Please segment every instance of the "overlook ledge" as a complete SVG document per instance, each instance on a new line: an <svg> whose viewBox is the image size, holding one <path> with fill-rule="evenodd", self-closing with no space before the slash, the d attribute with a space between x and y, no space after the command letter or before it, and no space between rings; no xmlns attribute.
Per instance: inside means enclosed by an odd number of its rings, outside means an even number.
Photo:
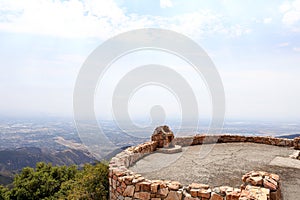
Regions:
<svg viewBox="0 0 300 200"><path fill-rule="evenodd" d="M267 164L275 157L286 157L296 149L299 149L299 137L293 140L280 138L249 136L227 135L198 135L190 137L184 137L174 138L174 145L185 146L183 152L174 154L163 154L157 153L158 145L157 141L147 142L134 147L130 147L114 157L109 164L110 199L123 199L127 200L134 199L145 199L158 200L162 199L171 200L195 200L199 199L206 200L228 200L232 199L243 200L265 200L298 199L299 196L297 187L300 185L300 170L292 168L285 168L278 166L274 166ZM197 152L200 147L214 144L214 147L208 155L201 160L193 159L193 150ZM213 169L211 166L215 166L215 171L223 174L222 167L218 172L217 167L221 164L224 169L235 169L231 172L224 170L224 177L210 174ZM157 169L148 166L148 171L146 167L138 168L141 163L151 162L151 158L154 159L152 163ZM199 165L193 168L198 170L199 174L187 168L187 164L194 162ZM172 162L163 167L163 164L168 162L169 157L177 157ZM154 161L157 156L161 156L161 162ZM227 166L223 166L221 160L226 160ZM215 156L220 159L211 160ZM246 148L251 148L247 153ZM239 166L245 166L241 170ZM248 165L247 162L252 163L252 165ZM204 174L200 172L204 169ZM190 176L195 179L189 179ZM240 150L236 151L238 147ZM263 156L270 154L270 156Z"/></svg>

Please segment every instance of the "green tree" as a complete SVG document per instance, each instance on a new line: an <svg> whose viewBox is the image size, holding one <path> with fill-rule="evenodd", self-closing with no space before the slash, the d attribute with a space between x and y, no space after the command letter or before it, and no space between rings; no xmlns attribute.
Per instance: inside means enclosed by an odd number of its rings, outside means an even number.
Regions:
<svg viewBox="0 0 300 200"><path fill-rule="evenodd" d="M14 182L14 188L10 192L10 199L16 200L25 199L31 200L48 199L54 196L60 191L62 183L75 178L75 176L78 171L75 166L68 167L64 166L59 167L41 162L36 164L36 169L28 167L24 168L20 174L15 177Z"/></svg>
<svg viewBox="0 0 300 200"><path fill-rule="evenodd" d="M13 188L10 190L0 185L0 200L41 200L55 200L59 199L82 200L87 200L100 199L104 200L108 199L108 191L109 187L108 180L108 167L107 163L99 163L95 165L86 164L82 170L77 170L76 166L67 167L63 166L59 167L41 162L37 164L35 169L29 167L23 168L20 174L16 175L13 184Z"/></svg>
<svg viewBox="0 0 300 200"><path fill-rule="evenodd" d="M94 166L87 164L84 166L83 170L76 174L75 180L70 180L64 183L63 182L60 199L79 200L90 200L97 199L104 200L108 199L108 192L109 188L108 179L108 167L107 163L99 163Z"/></svg>
<svg viewBox="0 0 300 200"><path fill-rule="evenodd" d="M9 190L5 187L1 185L0 186L0 200L8 200L9 198L8 194L9 196Z"/></svg>

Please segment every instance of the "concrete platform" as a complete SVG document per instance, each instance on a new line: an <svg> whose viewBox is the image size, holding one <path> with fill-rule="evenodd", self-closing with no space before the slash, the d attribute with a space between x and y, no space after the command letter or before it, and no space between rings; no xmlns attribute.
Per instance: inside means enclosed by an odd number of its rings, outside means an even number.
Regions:
<svg viewBox="0 0 300 200"><path fill-rule="evenodd" d="M208 184L213 186L227 185L239 188L242 182L241 179L242 175L252 170L260 170L278 174L281 178L283 196L285 200L293 200L298 198L300 194L299 186L300 184L300 169L294 166L285 166L273 164L275 158L280 157L289 159L289 155L295 151L291 148L271 146L269 145L249 143L225 143L227 144L203 145L199 145L187 147L184 147L182 152L174 154L165 154L156 152L145 157L132 166L130 170L141 173L145 177L149 179L158 179L177 180L186 185L195 182ZM207 154L202 155L207 149L210 150Z"/></svg>
<svg viewBox="0 0 300 200"><path fill-rule="evenodd" d="M278 166L281 167L292 168L299 169L300 171L300 160L289 158L291 157L285 158L287 157L275 157L270 163L270 165Z"/></svg>

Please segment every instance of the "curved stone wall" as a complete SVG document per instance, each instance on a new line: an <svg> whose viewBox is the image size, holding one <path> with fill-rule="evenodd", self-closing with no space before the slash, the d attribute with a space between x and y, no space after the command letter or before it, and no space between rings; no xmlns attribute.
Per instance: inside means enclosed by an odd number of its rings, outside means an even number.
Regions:
<svg viewBox="0 0 300 200"><path fill-rule="evenodd" d="M228 186L224 186L213 188L205 184L195 183L185 186L177 181L157 180L149 180L137 173L131 171L127 168L132 165L144 156L157 150L158 146L157 140L141 144L137 146L128 148L111 159L109 166L109 174L110 196L110 200L130 200L134 199L149 200L159 200L163 199L168 200L223 200L277 200L281 199L280 184L280 179L278 175L260 171L256 172L250 172L241 177L243 182L240 188L233 188ZM269 137L248 136L230 135L220 135L216 136L208 135L198 135L190 137L178 137L174 139L174 144L183 146L196 145L215 143L248 142L287 147L293 147L296 149L300 149L300 137L293 139L295 140L288 139Z"/></svg>

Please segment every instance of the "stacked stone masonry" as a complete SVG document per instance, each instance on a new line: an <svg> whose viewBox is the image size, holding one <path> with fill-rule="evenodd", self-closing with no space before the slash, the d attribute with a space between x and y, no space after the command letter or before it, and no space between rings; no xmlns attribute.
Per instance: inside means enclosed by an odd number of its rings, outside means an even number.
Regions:
<svg viewBox="0 0 300 200"><path fill-rule="evenodd" d="M141 144L137 146L128 148L111 159L109 166L109 174L110 196L110 200L177 200L281 200L280 177L275 174L259 171L253 171L246 174L242 177L242 184L240 188L233 188L229 186L224 186L212 188L208 185L199 183L192 183L186 187L177 181L159 180L149 180L137 173L130 171L128 168L143 157L157 150L158 146L158 141L152 141ZM250 142L287 147L293 147L296 149L300 149L300 137L293 139L295 140L281 138L265 137L229 135L210 136L208 135L197 135L193 137L179 137L174 139L174 143L181 146L198 145L212 143Z"/></svg>

